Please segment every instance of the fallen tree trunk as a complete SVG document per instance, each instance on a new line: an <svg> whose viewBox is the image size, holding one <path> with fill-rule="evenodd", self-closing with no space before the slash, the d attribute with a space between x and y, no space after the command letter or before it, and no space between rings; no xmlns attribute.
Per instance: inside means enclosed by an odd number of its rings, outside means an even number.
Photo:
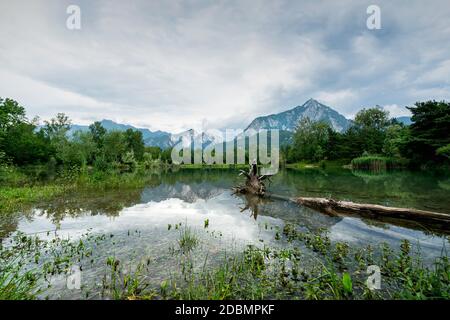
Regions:
<svg viewBox="0 0 450 320"><path fill-rule="evenodd" d="M386 217L402 219L409 219L425 222L446 223L450 228L450 215L448 214L440 213L429 211L406 208L388 207L380 205L368 204L363 204L346 201L336 201L332 199L303 197L298 197L291 199L295 202L304 206L312 208L324 213L332 215L349 214L356 214L368 217Z"/></svg>
<svg viewBox="0 0 450 320"><path fill-rule="evenodd" d="M266 188L264 182L270 176L258 175L256 161L251 164L249 172L241 170L240 175L244 175L247 179L244 185L234 188L235 193L251 194L266 198L289 201L311 208L326 214L335 216L340 215L357 215L374 219L386 218L397 220L403 220L407 224L418 222L435 227L448 231L450 230L450 214L407 208L386 207L386 206L370 204L363 204L346 201L338 201L331 199L324 198L296 197L291 198L279 195L266 193Z"/></svg>

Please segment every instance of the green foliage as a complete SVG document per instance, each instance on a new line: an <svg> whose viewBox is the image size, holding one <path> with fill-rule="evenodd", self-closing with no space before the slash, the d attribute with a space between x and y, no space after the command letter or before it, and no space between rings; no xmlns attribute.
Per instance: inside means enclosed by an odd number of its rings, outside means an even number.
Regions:
<svg viewBox="0 0 450 320"><path fill-rule="evenodd" d="M145 147L144 146L142 132L135 130L131 129L127 129L124 133L125 142L127 147L127 150L132 151L136 160L141 161L143 158L144 151Z"/></svg>
<svg viewBox="0 0 450 320"><path fill-rule="evenodd" d="M76 167L81 168L92 165L98 170L107 170L113 167L119 167L124 166L128 170L137 168L137 161L142 161L144 153L144 144L141 132L130 129L125 132L112 131L108 133L101 123L96 122L89 126L89 132L76 132L69 138L68 133L71 127L71 121L64 113L58 113L56 117L44 122L45 124L41 129L37 131L37 119L30 122L26 119L25 109L12 99L0 99L0 144L1 160L3 164L10 160L15 164L20 165L46 163L51 160L56 162L53 166L62 165L68 168Z"/></svg>
<svg viewBox="0 0 450 320"><path fill-rule="evenodd" d="M442 147L441 147L436 150L436 154L439 155L446 156L444 157L450 158L450 144L447 145Z"/></svg>
<svg viewBox="0 0 450 320"><path fill-rule="evenodd" d="M351 277L348 273L344 273L342 277L342 282L345 293L350 294L352 294L353 290L352 282Z"/></svg>
<svg viewBox="0 0 450 320"><path fill-rule="evenodd" d="M386 156L399 158L403 156L401 151L406 143L409 136L409 128L404 126L401 124L393 124L388 126L386 130L386 135L383 146L382 151Z"/></svg>
<svg viewBox="0 0 450 320"><path fill-rule="evenodd" d="M282 157L286 158L288 163L303 162L318 162L323 159L332 160L344 159L353 160L352 164L359 169L367 169L372 167L383 168L392 168L403 167L410 164L414 166L448 162L450 155L450 136L448 128L450 127L450 103L431 101L416 103L415 107L408 108L413 114L411 126L406 126L393 119L389 120L389 113L378 107L358 111L352 126L346 132L340 133L336 132L330 127L322 123L313 123L308 119L303 119L300 123L294 136L294 145L282 148Z"/></svg>
<svg viewBox="0 0 450 320"><path fill-rule="evenodd" d="M154 160L162 158L161 157L162 151L160 147L155 147L149 146L151 147L145 147L145 153L149 155L150 157L150 159Z"/></svg>
<svg viewBox="0 0 450 320"><path fill-rule="evenodd" d="M329 124L322 122L313 122L306 118L301 120L294 135L294 144L283 151L287 155L286 157L289 163L303 161L318 162L325 159L335 160L340 159L352 159L359 156L365 152L372 154L381 154L386 138L386 132L390 122L387 112L378 107L368 109L362 109L356 116L352 127L343 133L339 133L333 130ZM386 145L391 153L398 152L397 139L396 131L392 129L389 136L389 141Z"/></svg>
<svg viewBox="0 0 450 320"><path fill-rule="evenodd" d="M106 133L106 129L102 126L100 122L97 121L95 122L89 126L90 134L91 132L92 139L96 144L98 149L102 148L103 144L103 140Z"/></svg>
<svg viewBox="0 0 450 320"><path fill-rule="evenodd" d="M288 160L293 162L296 161L306 160L317 161L324 159L329 139L330 126L324 122L312 122L309 118L305 118L300 121L295 133L293 145L288 154Z"/></svg>
<svg viewBox="0 0 450 320"><path fill-rule="evenodd" d="M70 130L71 126L71 122L69 118L63 113L58 113L55 118L53 118L49 121L44 121L45 125L43 129L43 130L47 137L48 137L52 140L59 139L66 139L66 134L68 130Z"/></svg>
<svg viewBox="0 0 450 320"><path fill-rule="evenodd" d="M161 154L161 160L164 162L168 163L172 163L172 159L171 155L172 149L170 148L163 150Z"/></svg>
<svg viewBox="0 0 450 320"><path fill-rule="evenodd" d="M132 171L136 168L137 164L133 150L126 152L122 157L122 163L126 166L126 170L131 171Z"/></svg>
<svg viewBox="0 0 450 320"><path fill-rule="evenodd" d="M22 123L25 123L27 120L25 116L25 109L14 100L8 98L4 99L0 97L0 135L4 135L8 129Z"/></svg>
<svg viewBox="0 0 450 320"><path fill-rule="evenodd" d="M426 102L417 102L414 107L407 108L413 113L412 119L413 123L410 127L410 137L405 148L405 152L408 158L412 159L413 163L417 165L429 162L442 162L446 159L445 155L437 150L450 144L450 103L446 102L428 101Z"/></svg>
<svg viewBox="0 0 450 320"><path fill-rule="evenodd" d="M53 151L48 138L44 136L43 132L35 132L36 125L23 122L8 128L6 132L7 137L3 139L2 147L7 157L13 160L13 162L19 165L29 164L42 162L45 163L49 158Z"/></svg>
<svg viewBox="0 0 450 320"><path fill-rule="evenodd" d="M389 111L384 111L381 107L377 107L366 109L361 110L356 114L354 122L359 128L363 129L384 130L389 124Z"/></svg>

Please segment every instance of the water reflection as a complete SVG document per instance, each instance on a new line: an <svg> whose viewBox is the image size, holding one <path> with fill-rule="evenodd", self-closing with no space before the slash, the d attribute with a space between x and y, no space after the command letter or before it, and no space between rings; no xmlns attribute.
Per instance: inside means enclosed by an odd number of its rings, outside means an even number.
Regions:
<svg viewBox="0 0 450 320"><path fill-rule="evenodd" d="M239 179L234 171L216 171L182 170L178 172L156 174L152 176L148 185L144 188L107 191L87 192L79 191L39 205L14 215L3 216L0 220L0 237L4 238L16 230L33 233L57 230L68 235L77 235L91 228L96 232L115 232L136 229L147 231L149 239L157 234L159 238L169 224L188 222L200 227L205 219L209 219L211 230L221 231L229 237L245 242L271 242L270 232L266 233L261 227L269 222L280 228L287 222L296 224L306 229L313 231L325 229L331 232L335 238L359 239L358 243L398 239L404 236L427 241L433 237L429 230L421 231L421 226L393 220L377 220L351 217L347 218L327 216L316 211L284 201L273 201L250 196L238 196L231 193L231 187L239 183ZM429 209L444 212L450 212L450 205L448 201L448 190L445 189L447 178L419 173L397 172L374 176L366 176L346 170L316 170L294 171L280 171L268 188L273 192L283 195L324 196L353 201ZM442 246L442 239L437 235L439 241L431 242L436 248Z"/></svg>

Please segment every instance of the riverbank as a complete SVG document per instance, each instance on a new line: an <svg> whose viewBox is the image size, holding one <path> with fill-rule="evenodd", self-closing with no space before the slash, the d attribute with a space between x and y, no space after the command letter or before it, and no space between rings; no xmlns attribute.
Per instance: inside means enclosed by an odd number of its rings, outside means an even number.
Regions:
<svg viewBox="0 0 450 320"><path fill-rule="evenodd" d="M284 164L284 167L289 169L302 170L306 169L323 168L330 168L332 169L348 167L350 162L345 160L323 160L319 162L304 162L288 163Z"/></svg>
<svg viewBox="0 0 450 320"><path fill-rule="evenodd" d="M6 172L2 176L0 187L0 213L10 213L22 210L33 205L60 197L64 195L79 191L100 190L104 191L118 189L136 189L151 184L152 175L155 171L140 169L130 172L121 172L117 170L98 171L78 170L46 171L45 167L35 167L31 171L29 167L27 173L17 169L11 168Z"/></svg>

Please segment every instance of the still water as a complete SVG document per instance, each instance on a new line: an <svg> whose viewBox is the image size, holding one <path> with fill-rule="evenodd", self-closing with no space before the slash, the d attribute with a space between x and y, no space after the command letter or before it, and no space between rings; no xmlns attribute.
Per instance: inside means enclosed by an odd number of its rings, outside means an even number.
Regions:
<svg viewBox="0 0 450 320"><path fill-rule="evenodd" d="M232 194L231 188L243 181L234 170L179 170L181 171L153 174L149 184L141 189L100 192L79 192L66 195L54 201L40 204L28 211L16 215L14 219L0 220L0 236L4 239L19 231L29 234L37 234L44 238L57 234L62 237L76 238L87 232L94 234L111 234L111 240L97 247L96 254L102 262L109 256L114 256L126 261L134 261L145 258L151 259L153 267L150 277L157 282L166 278L176 264L169 252L176 244L180 234L173 226L179 224L191 226L201 238L201 244L196 254L199 260L213 257L220 252L238 250L249 244L257 245L282 246L288 245L284 239L275 240L275 234L280 232L287 222L309 231L326 230L332 241L346 241L352 246L378 245L384 241L396 248L403 238L420 245L423 256L428 260L441 254L443 246L448 246L448 238L444 232L431 231L415 225L378 221L356 217L332 217L289 202L264 200ZM437 211L450 214L450 180L449 176L397 171L392 173L374 174L360 173L342 169L336 170L309 169L300 171L284 170L273 178L268 187L272 193L289 196L331 197L336 199ZM99 264L84 271L84 280L96 281L105 271ZM73 293L67 293L56 285L50 292L51 297L78 297ZM205 228L206 219L210 224Z"/></svg>

